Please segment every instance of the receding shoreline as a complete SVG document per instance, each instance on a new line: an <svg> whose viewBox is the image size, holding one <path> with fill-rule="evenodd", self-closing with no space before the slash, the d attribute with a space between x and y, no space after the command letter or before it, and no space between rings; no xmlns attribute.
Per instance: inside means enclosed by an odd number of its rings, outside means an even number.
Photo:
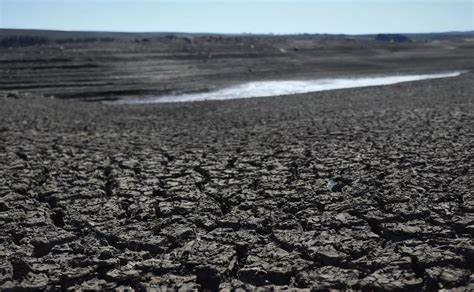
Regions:
<svg viewBox="0 0 474 292"><path fill-rule="evenodd" d="M339 37L323 38L307 36L279 37L240 37L236 36L216 37L197 36L193 38L182 37L151 39L147 42L121 41L82 43L49 44L13 49L0 48L0 90L31 93L59 98L92 101L114 100L131 97L178 95L188 93L209 92L250 82L263 81L321 79L371 75L369 76L400 74L426 74L459 70L473 70L472 64L465 61L472 58L473 43L460 37L449 39L407 43L388 43Z"/></svg>
<svg viewBox="0 0 474 292"><path fill-rule="evenodd" d="M466 71L452 71L454 72L410 75L392 75L364 77L360 76L353 76L350 78L343 78L308 80L289 80L269 81L251 82L214 91L210 91L199 93L190 93L179 95L151 96L147 96L140 98L124 98L105 103L120 104L141 104L171 102L188 102L212 100L225 100L243 98L251 98L275 96L289 95L323 91L364 87L390 85L406 82L411 82L423 80L446 78L456 77L468 72Z"/></svg>

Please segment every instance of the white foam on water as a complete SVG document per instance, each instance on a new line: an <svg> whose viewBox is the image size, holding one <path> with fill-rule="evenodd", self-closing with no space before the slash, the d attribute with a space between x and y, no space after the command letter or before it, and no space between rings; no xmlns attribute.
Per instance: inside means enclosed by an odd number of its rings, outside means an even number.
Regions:
<svg viewBox="0 0 474 292"><path fill-rule="evenodd" d="M242 98L262 97L288 95L331 90L374 86L389 85L405 82L433 79L455 77L465 73L465 71L430 74L404 75L369 77L337 78L309 80L264 81L250 82L214 91L199 93L193 93L178 95L154 96L147 97L140 99L122 99L112 103L127 104L161 103L166 102L186 102L212 100L224 100Z"/></svg>

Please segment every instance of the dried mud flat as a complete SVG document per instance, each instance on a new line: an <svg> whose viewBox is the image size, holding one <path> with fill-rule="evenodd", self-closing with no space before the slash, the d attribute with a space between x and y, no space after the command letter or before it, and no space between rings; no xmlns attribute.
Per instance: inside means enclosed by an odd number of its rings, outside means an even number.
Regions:
<svg viewBox="0 0 474 292"><path fill-rule="evenodd" d="M34 95L2 93L0 100L0 285L4 290L150 289L172 288L216 290L220 288L269 289L309 288L315 290L336 289L387 290L435 290L440 288L474 290L474 202L473 169L474 73L468 73L455 78L415 82L389 86L334 91L291 96L225 101L135 106L118 106L45 98Z"/></svg>
<svg viewBox="0 0 474 292"><path fill-rule="evenodd" d="M474 234L474 201L472 179L473 73L452 79L418 82L392 86L330 92L298 96L187 104L143 106L110 106L30 97L16 98L3 97L1 101L1 194L0 209L1 235L0 256L1 288L62 289L154 288L166 286L185 288L275 287L350 288L373 290L455 288L473 289Z"/></svg>

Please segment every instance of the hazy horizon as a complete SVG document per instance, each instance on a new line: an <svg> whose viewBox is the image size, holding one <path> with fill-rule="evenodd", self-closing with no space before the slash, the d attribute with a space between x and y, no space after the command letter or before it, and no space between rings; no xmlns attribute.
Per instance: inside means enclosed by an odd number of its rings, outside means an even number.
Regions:
<svg viewBox="0 0 474 292"><path fill-rule="evenodd" d="M313 33L302 32L298 33L244 33L220 33L216 32L196 31L192 32L186 31L124 31L102 30L67 30L61 29L21 28L0 27L0 30L14 30L35 31L68 32L75 33L73 32L82 33L108 33L131 34L165 34L169 33L182 34L215 35L267 35L271 36L298 35L308 34L309 35L352 35L356 36L383 34L407 34L405 35L414 34L432 34L455 33L474 33L474 30L441 31L419 32L392 32L386 33L382 32L366 33L355 34L339 33L327 33L323 32Z"/></svg>
<svg viewBox="0 0 474 292"><path fill-rule="evenodd" d="M263 0L249 1L227 0L140 0L136 1L122 0L72 0L67 2L56 0L35 1L31 0L0 0L0 28L9 29L28 29L74 31L122 32L158 32L240 34L246 33L259 34L364 34L387 33L427 33L465 31L474 31L474 5L472 0L419 0L415 1L399 0L363 0L355 1L343 0L323 1L295 0Z"/></svg>

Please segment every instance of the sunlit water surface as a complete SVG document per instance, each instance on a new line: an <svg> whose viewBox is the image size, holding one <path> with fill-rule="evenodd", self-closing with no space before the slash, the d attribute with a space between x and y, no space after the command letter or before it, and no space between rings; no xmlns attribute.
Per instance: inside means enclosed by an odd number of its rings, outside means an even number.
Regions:
<svg viewBox="0 0 474 292"><path fill-rule="evenodd" d="M260 81L250 82L213 91L198 93L191 93L179 95L150 96L138 99L130 98L120 99L111 103L126 104L160 103L167 102L184 102L214 100L224 100L242 98L262 97L288 95L331 90L362 87L388 85L406 82L433 79L455 77L465 73L465 71L430 74L404 75L341 78L333 78L309 80L264 81Z"/></svg>

